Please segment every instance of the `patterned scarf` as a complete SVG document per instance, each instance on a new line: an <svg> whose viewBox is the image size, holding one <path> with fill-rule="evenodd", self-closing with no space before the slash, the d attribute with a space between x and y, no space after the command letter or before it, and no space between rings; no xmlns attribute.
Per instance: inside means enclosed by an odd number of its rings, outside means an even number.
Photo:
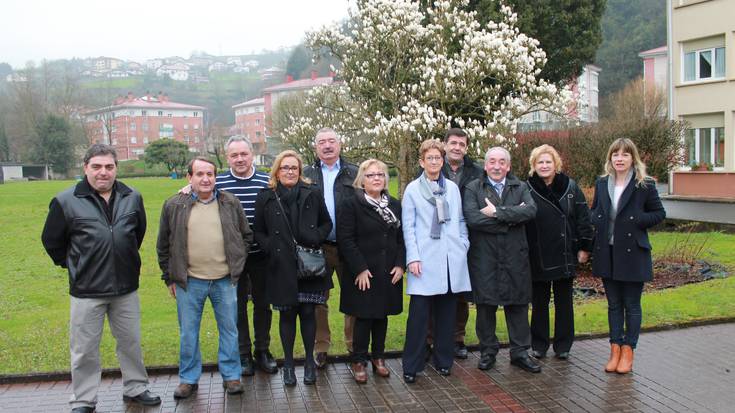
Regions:
<svg viewBox="0 0 735 413"><path fill-rule="evenodd" d="M389 198L386 193L381 193L380 200L376 200L363 191L364 196L369 205L373 207L376 211L388 225L393 226L400 227L400 222L391 209L388 208L389 202Z"/></svg>

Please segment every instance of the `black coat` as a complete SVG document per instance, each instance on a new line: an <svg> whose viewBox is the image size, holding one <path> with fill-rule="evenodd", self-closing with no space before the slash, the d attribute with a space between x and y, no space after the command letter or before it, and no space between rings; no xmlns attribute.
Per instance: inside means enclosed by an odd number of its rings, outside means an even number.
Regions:
<svg viewBox="0 0 735 413"><path fill-rule="evenodd" d="M320 292L333 288L331 275L317 280L296 281L296 261L295 248L287 222L279 207L273 189L264 189L257 196L255 206L255 218L253 226L254 238L268 256L270 272L266 279L266 297L270 304L281 306L296 306L298 292ZM318 248L326 239L331 230L332 224L323 199L315 187L299 183L298 208L298 225L294 229L297 242L304 247ZM282 206L288 210L287 205Z"/></svg>
<svg viewBox="0 0 735 413"><path fill-rule="evenodd" d="M551 185L547 186L541 178L534 173L527 182L532 196L536 202L537 208L536 218L528 222L526 226L532 275L534 281L550 281L574 276L577 263L577 253L581 250L592 252L592 230L589 217L589 210L585 196L574 180L562 173L556 174Z"/></svg>
<svg viewBox="0 0 735 413"><path fill-rule="evenodd" d="M146 215L140 193L128 187L119 181L115 181L113 188L112 217L108 217L98 196L85 178L76 185L60 193L52 200L42 235L43 245L55 264L68 269L70 295L80 298L113 297L130 293L138 289L141 260L138 252L146 230Z"/></svg>
<svg viewBox="0 0 735 413"><path fill-rule="evenodd" d="M463 203L464 216L469 231L470 247L468 253L468 264L474 299L476 304L497 305L529 304L531 300L531 274L528 255L528 246L524 224L534 218L536 211L536 205L526 184L508 174L501 201L486 177L471 182L466 188ZM488 217L479 211L486 206L485 197L497 207L496 217Z"/></svg>
<svg viewBox="0 0 735 413"><path fill-rule="evenodd" d="M392 285L390 271L394 266L405 267L405 248L402 229L397 225L388 225L373 207L365 199L362 190L356 190L355 194L343 202L337 217L337 241L344 265L341 283L340 312L362 318L380 318L401 313L403 303L402 280ZM366 269L374 276L370 279L371 288L361 292L355 284L356 276ZM400 201L390 197L389 208L400 221L401 215Z"/></svg>
<svg viewBox="0 0 735 413"><path fill-rule="evenodd" d="M595 229L593 257L593 275L600 277L621 281L638 282L652 281L653 277L651 250L647 229L656 225L665 219L666 214L653 180L647 179L641 186L637 186L634 175L620 197L614 224L614 235L611 256L608 238L609 214L611 207L611 201L608 190L608 177L599 178L596 183L594 199L591 212L591 221Z"/></svg>

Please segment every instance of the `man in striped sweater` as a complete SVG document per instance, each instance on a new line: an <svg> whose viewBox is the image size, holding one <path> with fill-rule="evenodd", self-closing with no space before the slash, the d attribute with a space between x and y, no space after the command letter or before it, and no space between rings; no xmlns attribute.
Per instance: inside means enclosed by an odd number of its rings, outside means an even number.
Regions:
<svg viewBox="0 0 735 413"><path fill-rule="evenodd" d="M238 319L237 323L240 355L243 375L252 376L256 366L266 373L274 374L278 371L276 363L269 350L272 311L265 299L265 279L268 270L266 258L257 243L253 243L245 266L245 270L238 286ZM238 198L251 226L255 219L255 199L261 190L268 187L269 176L265 173L256 170L253 164L254 155L251 142L244 136L237 135L229 138L225 145L227 160L230 170L216 177L216 189L230 192ZM253 357L247 310L248 292L250 292L254 306L253 314L254 334L254 359Z"/></svg>

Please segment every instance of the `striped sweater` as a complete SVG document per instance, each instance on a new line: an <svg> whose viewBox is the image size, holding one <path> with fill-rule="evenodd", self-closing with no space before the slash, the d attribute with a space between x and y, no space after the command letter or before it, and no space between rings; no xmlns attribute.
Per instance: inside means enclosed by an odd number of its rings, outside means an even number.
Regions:
<svg viewBox="0 0 735 413"><path fill-rule="evenodd" d="M254 173L248 178L241 178L234 175L231 169L226 172L221 174L216 177L216 188L219 190L224 190L229 192L236 196L240 202L252 230L255 213L255 201L257 196L260 191L268 187L269 176L265 173L254 169ZM253 243L250 250L250 254L257 254L261 251L257 243Z"/></svg>

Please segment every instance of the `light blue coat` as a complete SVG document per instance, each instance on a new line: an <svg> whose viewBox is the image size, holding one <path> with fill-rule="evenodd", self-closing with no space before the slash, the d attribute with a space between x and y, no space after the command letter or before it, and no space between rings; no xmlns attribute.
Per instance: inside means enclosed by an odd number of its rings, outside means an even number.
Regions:
<svg viewBox="0 0 735 413"><path fill-rule="evenodd" d="M467 263L467 252L469 247L468 232L463 216L460 192L457 186L450 180L446 179L446 199L449 205L450 220L441 225L441 239L432 239L430 235L434 212L434 206L421 196L419 180L417 178L408 185L404 194L402 204L402 224L406 249L407 265L415 261L421 261L422 273L420 278L408 271L407 278L407 294L427 296L444 294L448 292L448 272L451 279L451 289L453 293L471 291L471 287Z"/></svg>

